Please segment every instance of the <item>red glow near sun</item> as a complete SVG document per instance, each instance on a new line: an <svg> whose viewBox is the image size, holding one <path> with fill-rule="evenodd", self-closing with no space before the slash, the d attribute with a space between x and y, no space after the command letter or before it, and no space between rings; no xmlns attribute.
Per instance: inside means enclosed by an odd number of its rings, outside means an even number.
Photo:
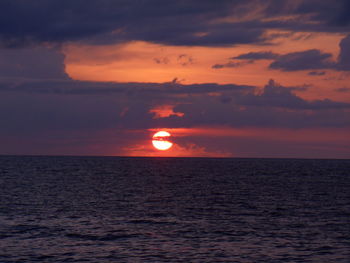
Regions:
<svg viewBox="0 0 350 263"><path fill-rule="evenodd" d="M152 142L153 146L158 150L160 150L164 151L170 149L173 145L173 144L169 139L171 135L169 132L163 131L159 131L153 135Z"/></svg>

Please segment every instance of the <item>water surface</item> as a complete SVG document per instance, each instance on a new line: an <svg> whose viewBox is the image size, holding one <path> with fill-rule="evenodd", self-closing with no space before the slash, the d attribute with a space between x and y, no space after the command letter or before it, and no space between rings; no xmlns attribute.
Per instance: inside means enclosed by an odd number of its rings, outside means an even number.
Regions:
<svg viewBox="0 0 350 263"><path fill-rule="evenodd" d="M350 232L349 228L350 208L350 160L243 159L176 158L65 157L25 157L1 156L0 164L0 262L301 262L350 262Z"/></svg>

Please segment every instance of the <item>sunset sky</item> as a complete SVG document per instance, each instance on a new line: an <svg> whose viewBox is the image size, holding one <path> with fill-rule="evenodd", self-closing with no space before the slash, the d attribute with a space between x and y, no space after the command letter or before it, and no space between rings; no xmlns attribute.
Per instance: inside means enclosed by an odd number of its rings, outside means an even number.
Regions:
<svg viewBox="0 0 350 263"><path fill-rule="evenodd" d="M350 158L350 0L100 0L1 0L0 8L0 154L80 155L237 157L324 158ZM156 150L151 143L153 133L164 129L172 134L173 147L167 151Z"/></svg>

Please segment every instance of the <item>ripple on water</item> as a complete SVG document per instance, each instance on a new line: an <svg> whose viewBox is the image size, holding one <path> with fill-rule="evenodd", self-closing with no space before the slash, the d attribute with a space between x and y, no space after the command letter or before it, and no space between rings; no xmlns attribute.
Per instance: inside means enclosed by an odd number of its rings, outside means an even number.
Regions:
<svg viewBox="0 0 350 263"><path fill-rule="evenodd" d="M348 194L350 190L350 160L288 160L266 159L153 158L43 157L11 157L1 156L0 164L0 262L170 262L349 262L350 234L348 224L350 205Z"/></svg>

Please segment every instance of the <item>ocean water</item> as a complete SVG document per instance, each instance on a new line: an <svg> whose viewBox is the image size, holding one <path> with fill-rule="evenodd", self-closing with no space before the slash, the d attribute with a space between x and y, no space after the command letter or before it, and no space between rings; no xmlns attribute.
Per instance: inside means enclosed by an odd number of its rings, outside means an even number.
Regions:
<svg viewBox="0 0 350 263"><path fill-rule="evenodd" d="M0 161L0 262L209 262L350 262L350 160L243 159L177 158L65 157L29 157L1 156Z"/></svg>

